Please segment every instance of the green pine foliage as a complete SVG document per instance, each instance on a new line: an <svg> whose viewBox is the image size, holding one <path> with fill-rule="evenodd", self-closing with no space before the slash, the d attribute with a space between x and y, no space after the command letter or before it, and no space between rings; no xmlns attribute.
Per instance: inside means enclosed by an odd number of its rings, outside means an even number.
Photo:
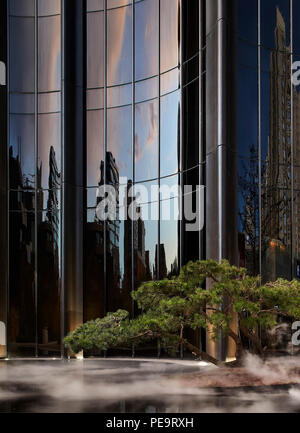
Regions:
<svg viewBox="0 0 300 433"><path fill-rule="evenodd" d="M217 340L221 333L233 339L237 348L237 359L243 354L242 336L250 340L256 353L263 355L264 351L259 336L258 329L272 329L278 322L278 317L284 317L289 320L300 319L300 282L280 279L275 282L262 285L259 277L248 276L246 269L231 266L226 259L220 263L212 260L191 262L181 269L179 276L169 280L153 281L143 284L131 294L141 312L137 318L130 320L128 312L120 310L115 313L110 313L105 317L81 325L63 341L75 353L84 350L100 349L105 350L116 347L138 345L158 338L162 346L169 352L175 352L181 343L192 353L218 365L220 362L191 344L185 337L187 329L195 330L201 328L209 330L212 339ZM238 321L239 333L235 330Z"/></svg>

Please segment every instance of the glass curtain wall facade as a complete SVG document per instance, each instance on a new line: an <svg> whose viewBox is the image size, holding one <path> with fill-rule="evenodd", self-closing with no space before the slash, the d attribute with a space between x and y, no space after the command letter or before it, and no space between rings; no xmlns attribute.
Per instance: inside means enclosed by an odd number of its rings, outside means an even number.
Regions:
<svg viewBox="0 0 300 433"><path fill-rule="evenodd" d="M239 177L238 181L239 201L239 248L240 264L247 267L254 274L261 273L264 281L280 278L300 278L299 265L299 108L299 84L293 83L292 76L298 70L293 67L299 56L300 38L297 23L300 11L297 1L289 0L275 1L269 0L251 1L239 1L238 10L239 17L238 38L238 157Z"/></svg>
<svg viewBox="0 0 300 433"><path fill-rule="evenodd" d="M42 0L14 0L8 2L8 149L9 181L9 275L8 308L8 331L9 351L12 356L52 356L61 355L60 340L61 242L61 157L62 153L61 124L61 0L46 1Z"/></svg>
<svg viewBox="0 0 300 433"><path fill-rule="evenodd" d="M179 221L179 201L184 199L176 192L176 187L188 179L193 179L194 188L192 194L196 194L199 176L199 121L200 39L194 37L199 31L200 2L196 1L182 2L178 0L142 0L138 1L118 0L97 1L87 0L87 108L86 174L87 196L86 225L86 259L84 320L91 320L117 308L124 308L133 315L137 313L129 293L143 282L176 275L182 262L183 244L187 243L182 233L184 229ZM139 199L139 221L113 221L104 223L98 220L96 210L98 202L97 189L103 183L127 190L133 185L137 196L141 186L146 188L149 196ZM153 191L154 185L173 187L174 193L171 198ZM190 244L189 253L194 258L199 258L199 240L197 235ZM132 199L125 204L118 202L118 212L127 212ZM164 218L164 207L170 205L171 209L170 219ZM190 119L191 129L184 128L182 118ZM191 29L183 24L189 20L195 25L192 36ZM183 133L190 150L182 150Z"/></svg>
<svg viewBox="0 0 300 433"><path fill-rule="evenodd" d="M0 86L1 110L1 210L0 246L3 253L0 280L0 356L27 356L63 356L62 336L84 321L96 318L118 308L127 309L133 315L138 314L129 293L142 282L176 275L183 263L200 258L227 259L247 268L251 274L261 274L264 281L279 278L300 278L300 112L299 85L292 81L295 63L300 60L300 35L297 24L300 8L296 0L74 0L10 0L1 3L3 22L0 48L1 58L7 65L7 89ZM104 183L126 191L133 184L138 198L140 185L150 192L153 185L168 186L189 185L195 206L198 195L197 185L205 185L205 225L203 230L188 233L185 220L179 221L178 208L188 197L175 192L172 197L155 194L139 200L140 219L134 222L117 217L114 221L100 222L96 211L99 201L97 191ZM223 358L233 349L225 342L212 345L207 337L207 351ZM205 337L196 332L193 343L205 345ZM122 214L131 203L118 202L118 215ZM171 202L171 218L164 218L164 207Z"/></svg>
<svg viewBox="0 0 300 433"><path fill-rule="evenodd" d="M201 10L205 11L204 2L172 0L74 0L8 0L5 13L7 28L3 51L7 48L7 92L8 106L3 125L7 124L7 146L2 146L6 175L1 183L6 211L1 214L1 222L8 221L1 240L7 253L7 282L4 273L1 285L1 330L5 337L0 356L21 357L59 357L64 355L62 337L82 322L103 316L106 312L124 308L134 315L138 313L129 293L142 282L176 275L182 263L200 257L200 233L186 235L183 222L179 221L179 203L185 199L176 189L177 185L192 184L190 194L196 203L201 165L200 120L201 82L204 78L200 29ZM139 221L99 221L96 211L99 201L96 190L105 183L116 188L135 186L137 197L140 186L145 186L150 195L139 202ZM173 195L153 193L154 185L175 187ZM164 217L164 208L171 202L171 218ZM124 211L124 203L118 203L118 214Z"/></svg>

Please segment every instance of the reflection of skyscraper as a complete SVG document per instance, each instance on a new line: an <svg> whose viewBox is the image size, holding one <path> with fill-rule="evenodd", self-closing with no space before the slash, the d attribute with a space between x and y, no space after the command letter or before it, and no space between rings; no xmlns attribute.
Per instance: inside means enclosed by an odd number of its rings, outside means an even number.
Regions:
<svg viewBox="0 0 300 433"><path fill-rule="evenodd" d="M25 342L32 342L32 347L27 348L29 355L34 345L34 288L35 281L34 270L35 248L35 195L31 185L24 179L20 162L19 157L14 157L12 147L9 148L9 169L11 190L10 195L10 208L15 212L10 212L10 235L9 239L10 253L10 271L11 275L10 286L10 337L14 353ZM32 320L26 320L27 317L32 317Z"/></svg>
<svg viewBox="0 0 300 433"><path fill-rule="evenodd" d="M291 109L291 77L290 48L286 43L286 26L278 6L276 10L277 18L275 32L275 47L271 54L270 65L270 128L268 144L268 151L265 163L265 169L263 177L263 212L262 219L264 223L263 243L266 253L263 258L266 262L264 278L273 279L279 276L290 278L291 274L290 258L292 237L291 232Z"/></svg>
<svg viewBox="0 0 300 433"><path fill-rule="evenodd" d="M156 245L155 254L155 264L156 268L155 272L156 276L158 272L157 270L158 266L158 256L159 258L159 279L163 279L167 278L168 270L167 271L166 257L165 246L164 244L160 244L159 253L158 255L158 245Z"/></svg>
<svg viewBox="0 0 300 433"><path fill-rule="evenodd" d="M48 198L47 203L47 209L45 215L43 196L40 191L41 186L39 181L37 194L38 198L38 216L37 220L38 234L38 242L37 247L39 252L38 257L38 283L37 287L38 299L38 340L39 346L42 350L42 354L46 355L54 351L59 351L60 329L60 325L58 320L60 309L60 283L59 260L59 239L60 227L59 206L58 191L60 187L60 175L57 164L54 148L51 145L49 156ZM38 178L42 179L42 166L38 169L39 173Z"/></svg>

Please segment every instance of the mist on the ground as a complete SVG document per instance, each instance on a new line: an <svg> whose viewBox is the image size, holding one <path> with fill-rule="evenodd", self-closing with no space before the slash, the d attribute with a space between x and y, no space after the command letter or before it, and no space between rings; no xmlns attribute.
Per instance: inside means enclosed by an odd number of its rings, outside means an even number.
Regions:
<svg viewBox="0 0 300 433"><path fill-rule="evenodd" d="M222 369L197 361L164 360L113 359L74 361L10 361L0 363L0 412L158 412L162 413L175 412L181 413L190 412L298 412L300 408L300 357L284 357L263 361L252 355L247 355L242 369Z"/></svg>

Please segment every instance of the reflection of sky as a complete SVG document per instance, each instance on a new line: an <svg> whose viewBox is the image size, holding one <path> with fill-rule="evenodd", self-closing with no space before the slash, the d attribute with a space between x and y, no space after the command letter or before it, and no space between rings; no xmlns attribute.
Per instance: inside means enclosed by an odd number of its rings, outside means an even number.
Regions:
<svg viewBox="0 0 300 433"><path fill-rule="evenodd" d="M136 63L135 70L136 79L140 79L158 74L158 37L159 33L158 28L158 0L152 0L150 1L145 1L137 4L135 8L135 22L136 26L135 31L135 46L136 54L135 59Z"/></svg>
<svg viewBox="0 0 300 433"><path fill-rule="evenodd" d="M118 9L107 11L107 22L108 44L108 85L120 84L132 81L131 55L132 57L132 10L130 6Z"/></svg>
<svg viewBox="0 0 300 433"><path fill-rule="evenodd" d="M132 159L131 136L131 106L127 107L108 109L108 123L107 150L112 153L114 158L116 159L116 163L119 170L119 175L132 179Z"/></svg>
<svg viewBox="0 0 300 433"><path fill-rule="evenodd" d="M161 221L160 226L161 227L160 232L160 240L161 244L164 244L165 251L166 257L166 263L168 271L171 271L171 266L178 257L178 199L173 199L168 202L170 204L171 216L170 221Z"/></svg>
<svg viewBox="0 0 300 433"><path fill-rule="evenodd" d="M39 91L47 91L60 90L61 72L61 59L60 16L52 18L40 18L39 33Z"/></svg>
<svg viewBox="0 0 300 433"><path fill-rule="evenodd" d="M176 173L178 170L178 152L179 138L178 136L179 132L178 128L180 95L179 91L166 96L161 99L161 176L164 176Z"/></svg>
<svg viewBox="0 0 300 433"><path fill-rule="evenodd" d="M60 16L39 18L38 23L38 63L38 79L39 91L47 91L60 90L61 76L61 47ZM11 35L15 34L11 41L12 62L11 91L33 91L34 72L32 57L35 51L35 46L33 37L34 23L33 19L23 18L12 21ZM60 114L54 114L48 115L44 114L39 116L38 145L38 155L39 159L38 166L42 168L42 187L48 188L50 146L54 146L58 165L60 169L61 150L60 141ZM18 147L21 146L21 164L24 177L35 174L34 151L34 116L26 116L11 116L10 135L10 142L14 150L14 156L18 156ZM39 110L45 113L55 111L60 108L56 98L44 96L38 100L43 104ZM43 1L39 1L39 13L60 13L59 6L60 2L56 0L52 2L51 7ZM21 2L12 2L13 12L27 12L20 8ZM12 111L17 111L16 107L12 107ZM31 55L27 56L30 51Z"/></svg>
<svg viewBox="0 0 300 433"><path fill-rule="evenodd" d="M135 148L135 159L136 181L144 180L158 177L158 100L142 103L136 105L136 125Z"/></svg>

